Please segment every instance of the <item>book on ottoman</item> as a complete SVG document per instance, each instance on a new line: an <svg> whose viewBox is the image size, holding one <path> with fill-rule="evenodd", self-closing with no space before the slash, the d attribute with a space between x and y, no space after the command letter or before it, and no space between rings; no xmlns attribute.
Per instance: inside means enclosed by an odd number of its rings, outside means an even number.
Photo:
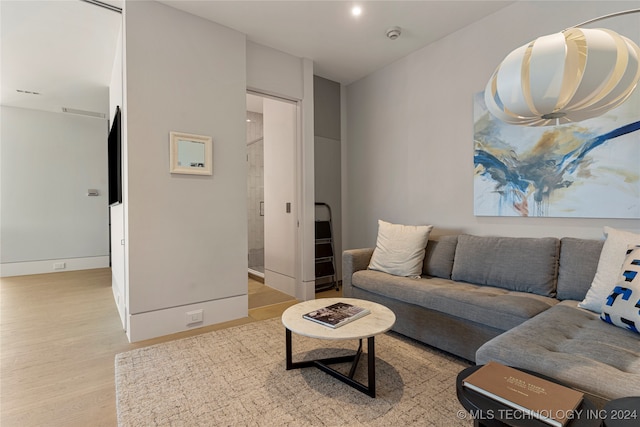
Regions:
<svg viewBox="0 0 640 427"><path fill-rule="evenodd" d="M464 386L535 418L557 427L564 427L572 417L573 413L583 400L583 393L570 388L495 362L489 362L463 380Z"/></svg>
<svg viewBox="0 0 640 427"><path fill-rule="evenodd" d="M341 302L340 302L315 310L303 315L303 318L313 321L332 328L336 328L362 317L370 313L370 310L350 304Z"/></svg>

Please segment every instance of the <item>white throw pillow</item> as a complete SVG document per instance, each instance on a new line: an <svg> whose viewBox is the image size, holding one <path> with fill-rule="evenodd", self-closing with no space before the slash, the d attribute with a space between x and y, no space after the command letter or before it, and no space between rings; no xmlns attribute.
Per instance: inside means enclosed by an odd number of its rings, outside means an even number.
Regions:
<svg viewBox="0 0 640 427"><path fill-rule="evenodd" d="M628 245L633 245L640 244L640 234L620 230L605 226L604 231L606 239L601 252L596 273L593 280L591 287L587 293L584 300L578 304L579 307L587 309L597 313L601 313L602 302L606 299L620 279L620 270L626 257L626 253Z"/></svg>
<svg viewBox="0 0 640 427"><path fill-rule="evenodd" d="M368 269L385 272L393 275L418 278L422 272L425 250L433 225L421 226L414 226L394 224L379 220L377 242Z"/></svg>
<svg viewBox="0 0 640 427"><path fill-rule="evenodd" d="M614 325L627 329L636 333L640 333L640 245L634 246L629 247L628 254L624 262L621 273L622 279L613 289L602 305L601 319Z"/></svg>

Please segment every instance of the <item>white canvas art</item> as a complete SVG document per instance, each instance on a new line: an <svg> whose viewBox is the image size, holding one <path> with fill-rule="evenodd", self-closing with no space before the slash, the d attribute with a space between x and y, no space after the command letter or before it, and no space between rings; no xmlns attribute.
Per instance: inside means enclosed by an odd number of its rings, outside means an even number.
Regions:
<svg viewBox="0 0 640 427"><path fill-rule="evenodd" d="M530 127L509 125L488 114L482 92L474 95L474 213L478 216L580 217L585 218L640 218L640 90L637 90L624 104L600 117L577 123L544 127Z"/></svg>

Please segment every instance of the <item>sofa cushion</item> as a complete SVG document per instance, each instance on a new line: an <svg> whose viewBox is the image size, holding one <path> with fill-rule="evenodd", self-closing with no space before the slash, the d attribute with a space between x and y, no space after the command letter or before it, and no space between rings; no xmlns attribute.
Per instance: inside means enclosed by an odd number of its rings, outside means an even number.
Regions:
<svg viewBox="0 0 640 427"><path fill-rule="evenodd" d="M561 300L567 299L580 301L583 300L593 281L604 242L604 240L583 239L566 237L561 239L560 249L559 266L557 289L557 298Z"/></svg>
<svg viewBox="0 0 640 427"><path fill-rule="evenodd" d="M427 245L426 250L423 268L423 274L430 276L450 279L454 261L454 258L457 242L458 235L440 236L437 240L429 240Z"/></svg>
<svg viewBox="0 0 640 427"><path fill-rule="evenodd" d="M377 242L368 268L374 270L385 272L396 276L417 277L421 275L425 253L425 249L427 245L429 234L433 227L432 225L416 226L394 224L379 220Z"/></svg>
<svg viewBox="0 0 640 427"><path fill-rule="evenodd" d="M578 306L583 308L599 313L603 302L618 281L620 270L625 258L628 245L640 244L640 234L637 234L605 226L604 233L606 237L599 259L594 279L591 286L584 299Z"/></svg>
<svg viewBox="0 0 640 427"><path fill-rule="evenodd" d="M503 288L516 291L527 292L552 297L556 296L556 276L560 242L557 238L519 238L459 235L452 273L452 280Z"/></svg>
<svg viewBox="0 0 640 427"><path fill-rule="evenodd" d="M352 279L352 285L373 293L423 307L463 319L492 327L503 331L514 327L556 304L556 299L533 294L511 291L500 288L485 286L480 286L438 278L428 278L414 279L395 277L379 272L368 270L354 272Z"/></svg>
<svg viewBox="0 0 640 427"><path fill-rule="evenodd" d="M597 314L577 307L577 301L564 301L515 328L485 343L476 353L476 363L483 364L491 360L519 368L528 369L559 380L571 386L604 399L613 399L628 396L640 395L640 339L632 332L610 326L599 319Z"/></svg>

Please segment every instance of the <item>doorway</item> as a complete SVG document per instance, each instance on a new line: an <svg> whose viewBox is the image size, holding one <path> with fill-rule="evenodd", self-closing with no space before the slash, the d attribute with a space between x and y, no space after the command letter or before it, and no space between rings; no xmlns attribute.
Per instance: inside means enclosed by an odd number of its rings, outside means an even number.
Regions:
<svg viewBox="0 0 640 427"><path fill-rule="evenodd" d="M263 118L263 106L262 97L247 93L246 143L247 147L247 192L248 198L247 202L248 234L248 272L251 277L264 280L264 141Z"/></svg>
<svg viewBox="0 0 640 427"><path fill-rule="evenodd" d="M263 279L265 284L272 288L292 296L296 296L296 265L298 222L297 183L296 178L297 168L298 110L296 102L251 92L247 96L247 140L248 254L249 274Z"/></svg>

